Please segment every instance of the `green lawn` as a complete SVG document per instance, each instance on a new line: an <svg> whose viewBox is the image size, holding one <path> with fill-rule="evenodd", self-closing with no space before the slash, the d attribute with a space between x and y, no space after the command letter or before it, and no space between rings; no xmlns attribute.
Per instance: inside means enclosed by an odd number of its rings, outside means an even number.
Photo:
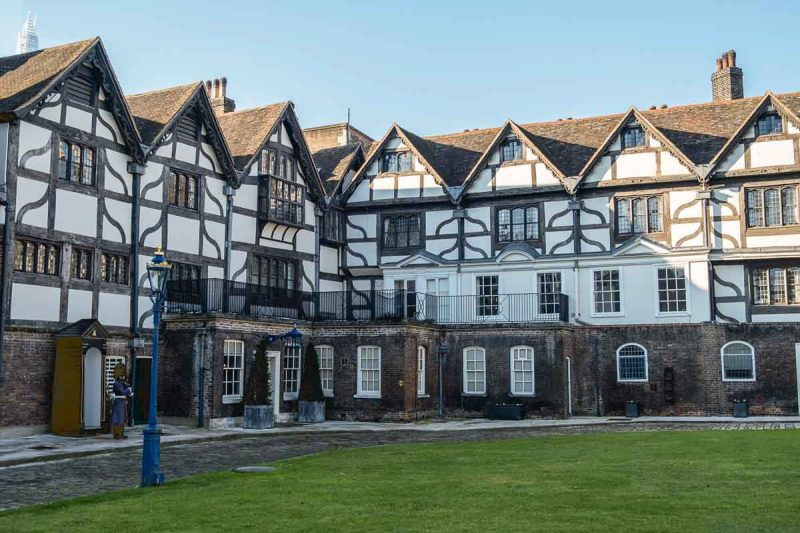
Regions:
<svg viewBox="0 0 800 533"><path fill-rule="evenodd" d="M266 474L222 473L203 475L147 490L136 489L0 514L0 531L52 531L97 530L129 532L143 530L240 530L246 528L284 532L371 531L588 531L672 530L687 533L698 531L783 531L800 529L800 431L661 432L581 435L471 443L391 446L340 451L279 462L277 472Z"/></svg>

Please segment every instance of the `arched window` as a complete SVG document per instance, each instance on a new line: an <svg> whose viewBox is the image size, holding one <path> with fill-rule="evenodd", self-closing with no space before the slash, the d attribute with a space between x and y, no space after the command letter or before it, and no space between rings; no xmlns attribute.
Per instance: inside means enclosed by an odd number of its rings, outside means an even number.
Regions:
<svg viewBox="0 0 800 533"><path fill-rule="evenodd" d="M529 346L516 346L511 348L510 353L510 368L511 394L516 395L533 396L535 391L534 376L534 349Z"/></svg>
<svg viewBox="0 0 800 533"><path fill-rule="evenodd" d="M644 382L648 381L648 370L647 351L643 346L633 343L628 343L618 348L617 353L617 373L619 382Z"/></svg>
<svg viewBox="0 0 800 533"><path fill-rule="evenodd" d="M464 349L463 354L463 393L466 395L482 395L486 393L486 370L485 349L480 347L469 347Z"/></svg>
<svg viewBox="0 0 800 533"><path fill-rule="evenodd" d="M420 397L426 395L426 348L423 346L418 346L417 351L417 395Z"/></svg>
<svg viewBox="0 0 800 533"><path fill-rule="evenodd" d="M722 373L723 381L755 381L755 356L754 349L750 344L740 341L734 341L726 344L721 348L722 368Z"/></svg>

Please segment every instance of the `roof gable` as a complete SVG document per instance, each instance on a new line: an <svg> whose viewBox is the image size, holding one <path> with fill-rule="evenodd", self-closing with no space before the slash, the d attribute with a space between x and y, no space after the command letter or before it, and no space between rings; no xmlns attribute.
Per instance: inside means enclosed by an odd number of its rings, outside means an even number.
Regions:
<svg viewBox="0 0 800 533"><path fill-rule="evenodd" d="M671 249L663 244L653 240L644 235L640 235L629 240L614 250L613 255L618 256L657 255L661 255L668 254Z"/></svg>
<svg viewBox="0 0 800 533"><path fill-rule="evenodd" d="M263 144L267 141L283 118L290 102L286 101L250 109L221 114L217 118L221 128L239 170L245 170L257 156Z"/></svg>
<svg viewBox="0 0 800 533"><path fill-rule="evenodd" d="M352 169L357 171L360 167L364 160L363 149L360 143L354 143L346 145L321 149L311 155L313 159L328 197L331 198L337 193L347 172Z"/></svg>

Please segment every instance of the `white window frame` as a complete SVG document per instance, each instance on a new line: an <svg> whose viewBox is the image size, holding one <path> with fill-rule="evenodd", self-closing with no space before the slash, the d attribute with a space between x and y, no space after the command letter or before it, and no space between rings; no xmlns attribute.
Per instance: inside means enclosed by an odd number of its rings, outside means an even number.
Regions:
<svg viewBox="0 0 800 533"><path fill-rule="evenodd" d="M485 348L476 346L470 346L464 348L462 352L462 394L466 396L485 396L487 387L487 375L486 352ZM483 369L482 370L482 390L479 390L468 392L467 359L467 351L474 350L478 353L482 354ZM480 382L475 380L476 384Z"/></svg>
<svg viewBox="0 0 800 533"><path fill-rule="evenodd" d="M623 344L617 348L616 353L617 382L621 383L644 383L649 381L649 358L647 349L639 343L628 342ZM645 379L622 379L621 375L620 358L620 351L627 346L634 346L640 348L644 353L644 359Z"/></svg>
<svg viewBox="0 0 800 533"><path fill-rule="evenodd" d="M510 347L509 358L510 363L509 367L510 375L510 394L513 396L518 396L531 397L535 396L535 351L532 346L522 345ZM517 392L516 387L517 382L515 379L515 356L522 350L529 351L530 355L531 369L530 367L531 381L531 392ZM521 370L520 372L526 373L529 371ZM526 361L526 359L520 361Z"/></svg>
<svg viewBox="0 0 800 533"><path fill-rule="evenodd" d="M127 365L127 357L122 355L106 355L104 362L104 387L106 394L113 394L113 386L115 381L114 374L115 367L119 364Z"/></svg>
<svg viewBox="0 0 800 533"><path fill-rule="evenodd" d="M691 306L690 295L691 291L690 272L688 264L660 264L654 266L654 280L655 302L655 316L661 317L678 316L691 316ZM660 311L659 273L660 269L683 269L686 295L686 311Z"/></svg>
<svg viewBox="0 0 800 533"><path fill-rule="evenodd" d="M417 397L428 397L426 390L426 373L427 351L426 347L421 345L417 347Z"/></svg>
<svg viewBox="0 0 800 533"><path fill-rule="evenodd" d="M382 358L381 347L377 346L370 345L366 346L359 346L357 349L357 394L353 397L360 398L378 399L381 398L382 376ZM362 371L366 371L362 369L362 357L367 355L366 350L376 350L377 355L378 367L377 391L364 391L362 387Z"/></svg>
<svg viewBox="0 0 800 533"><path fill-rule="evenodd" d="M591 269L589 281L591 292L591 316L600 318L605 317L623 317L625 313L624 304L624 294L623 269L619 267L610 267L606 268L599 268ZM618 271L620 311L618 312L597 312L596 308L594 278L595 272L612 271Z"/></svg>
<svg viewBox="0 0 800 533"><path fill-rule="evenodd" d="M223 355L222 402L226 404L241 402L243 397L244 358L244 341L233 339L225 339L223 343ZM228 380L225 373L229 370L227 366L229 356L236 358L238 355L241 359L240 366L231 368L234 371L238 370L238 381ZM238 384L239 394L225 394L227 383ZM234 352L229 355L228 349L229 345L233 347ZM241 349L241 353L236 353L237 348Z"/></svg>
<svg viewBox="0 0 800 533"><path fill-rule="evenodd" d="M294 400L298 398L302 372L302 357L303 349L301 344L286 345L281 352L281 364L283 375L283 400ZM297 367L290 367L286 364L288 356L288 350L290 346L294 349L296 349ZM296 382L296 386L297 390L293 391L287 392L287 383L291 383ZM289 372L296 372L296 379L288 379Z"/></svg>
<svg viewBox="0 0 800 533"><path fill-rule="evenodd" d="M330 345L316 345L315 349L318 358L320 374L320 381L322 386L323 394L327 397L334 397L334 348ZM329 358L330 366L323 366L323 360ZM328 378L324 377L324 372L330 372L330 377ZM329 381L329 387L325 387L326 380ZM323 352L327 352L324 355Z"/></svg>
<svg viewBox="0 0 800 533"><path fill-rule="evenodd" d="M564 293L564 277L562 274L561 270L542 270L534 273L534 285L536 294L538 294L537 311L536 315L545 316L558 316L561 310L561 303L559 295ZM542 312L543 306L552 304L544 304L542 299L541 284L542 283L541 278L548 275L557 275L558 277L559 293L555 293L557 298L555 305L558 311L551 313Z"/></svg>
<svg viewBox="0 0 800 533"><path fill-rule="evenodd" d="M731 341L722 346L720 350L722 381L725 382L756 382L756 353L754 347L750 344L744 341L737 340L735 341ZM750 349L752 372L752 378L726 378L725 373L725 349L734 344L742 344L746 346Z"/></svg>

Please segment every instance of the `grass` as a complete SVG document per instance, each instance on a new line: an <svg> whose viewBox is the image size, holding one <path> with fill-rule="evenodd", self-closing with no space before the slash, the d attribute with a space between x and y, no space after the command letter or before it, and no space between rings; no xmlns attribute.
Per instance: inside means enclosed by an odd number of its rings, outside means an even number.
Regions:
<svg viewBox="0 0 800 533"><path fill-rule="evenodd" d="M150 530L244 530L293 532L314 531L638 531L783 531L797 528L800 505L799 446L800 431L657 432L581 435L483 442L391 446L344 450L279 462L277 472L265 474L214 473L177 481L156 489L135 489L30 508L0 514L0 531Z"/></svg>

